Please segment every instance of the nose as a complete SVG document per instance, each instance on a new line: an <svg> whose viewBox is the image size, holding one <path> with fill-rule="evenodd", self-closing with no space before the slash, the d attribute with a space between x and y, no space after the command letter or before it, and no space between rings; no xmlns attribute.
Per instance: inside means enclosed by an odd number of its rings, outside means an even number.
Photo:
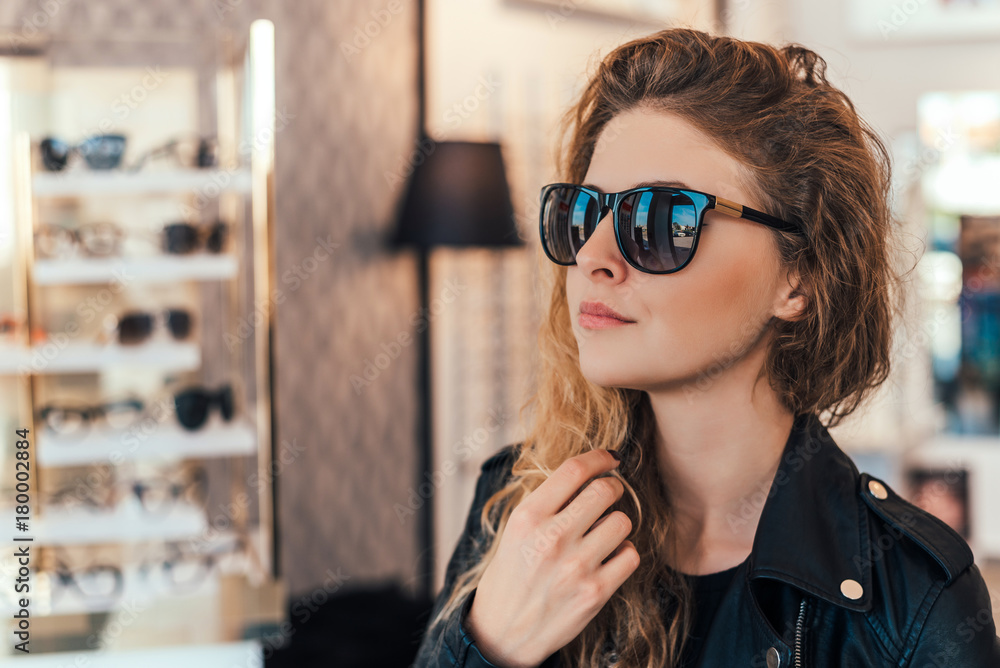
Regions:
<svg viewBox="0 0 1000 668"><path fill-rule="evenodd" d="M624 279L627 269L627 263L619 250L615 236L613 216L609 215L611 207L605 206L602 210L601 217L590 237L578 251L576 257L576 263L582 272L592 280L610 279L614 282L619 282Z"/></svg>

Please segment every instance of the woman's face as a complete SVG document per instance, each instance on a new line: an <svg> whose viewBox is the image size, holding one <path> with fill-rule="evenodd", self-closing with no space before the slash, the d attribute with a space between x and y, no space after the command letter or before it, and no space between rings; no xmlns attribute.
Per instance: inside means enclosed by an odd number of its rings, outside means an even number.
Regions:
<svg viewBox="0 0 1000 668"><path fill-rule="evenodd" d="M620 255L609 211L577 254L577 264L567 267L567 299L573 331L578 344L582 374L597 385L647 390L696 390L766 343L767 324L773 315L788 315L787 296L792 289L779 265L777 252L768 227L711 210L705 215L696 253L686 267L672 274L654 275L637 271ZM617 115L605 128L598 142L584 182L606 193L626 190L646 181L671 181L760 210L760 204L738 185L739 163L712 144L706 136L676 115L637 108ZM609 327L580 313L581 302L598 301L634 322Z"/></svg>

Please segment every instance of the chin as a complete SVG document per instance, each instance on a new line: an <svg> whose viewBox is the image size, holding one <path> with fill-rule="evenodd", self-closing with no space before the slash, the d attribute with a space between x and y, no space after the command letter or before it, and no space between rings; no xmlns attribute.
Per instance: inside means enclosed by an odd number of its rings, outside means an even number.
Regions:
<svg viewBox="0 0 1000 668"><path fill-rule="evenodd" d="M611 359L603 359L599 361L588 361L581 357L580 364L581 374L591 383L604 387L632 388L636 386L638 379L637 374L632 374L622 367L621 362Z"/></svg>

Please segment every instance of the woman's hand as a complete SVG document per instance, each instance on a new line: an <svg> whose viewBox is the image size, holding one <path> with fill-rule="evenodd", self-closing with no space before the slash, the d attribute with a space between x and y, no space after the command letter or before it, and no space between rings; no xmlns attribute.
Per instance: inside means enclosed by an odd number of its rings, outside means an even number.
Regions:
<svg viewBox="0 0 1000 668"><path fill-rule="evenodd" d="M494 557L482 575L464 625L487 660L505 668L534 667L575 638L598 613L614 593L639 565L639 555L631 541L625 539L633 527L628 516L619 511L600 516L625 493L623 483L612 477L594 478L614 468L618 462L607 450L599 449L580 454L563 462L546 481L533 491L512 511Z"/></svg>

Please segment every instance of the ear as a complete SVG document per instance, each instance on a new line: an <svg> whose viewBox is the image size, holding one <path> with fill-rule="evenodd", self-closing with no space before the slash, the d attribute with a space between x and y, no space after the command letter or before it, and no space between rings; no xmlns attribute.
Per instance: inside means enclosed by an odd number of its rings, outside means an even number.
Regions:
<svg viewBox="0 0 1000 668"><path fill-rule="evenodd" d="M775 299L775 305L774 316L787 321L796 321L802 318L811 297L811 292L808 285L800 277L797 271L789 268L785 275L785 280L781 283Z"/></svg>

